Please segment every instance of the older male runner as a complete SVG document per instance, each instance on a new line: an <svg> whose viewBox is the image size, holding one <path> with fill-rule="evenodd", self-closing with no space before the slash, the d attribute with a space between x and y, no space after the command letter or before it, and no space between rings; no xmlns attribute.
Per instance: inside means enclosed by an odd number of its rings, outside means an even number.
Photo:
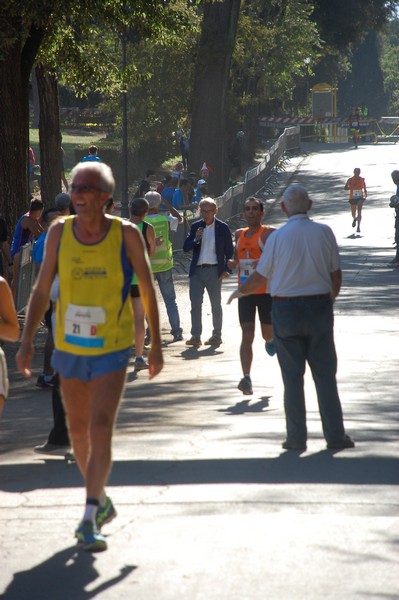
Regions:
<svg viewBox="0 0 399 600"><path fill-rule="evenodd" d="M53 365L60 376L70 435L75 457L86 484L87 501L82 521L74 533L85 550L94 552L105 550L107 546L105 538L98 530L115 516L115 510L104 489L111 467L111 447L113 428L123 388L132 342L132 310L129 293L133 267L137 274L152 336L152 346L148 357L150 379L159 373L163 365L160 338L158 311L152 277L141 234L132 223L104 213L104 206L114 190L114 180L111 169L103 163L88 162L76 165L72 172L71 196L76 215L61 219L50 227L47 238L44 261L28 305L25 326L17 359L18 369L29 377L33 352L32 338L48 305L51 285L58 272L59 278L59 294L56 306L56 329Z"/></svg>
<svg viewBox="0 0 399 600"><path fill-rule="evenodd" d="M345 433L341 405L336 382L337 361L333 332L333 301L339 292L342 278L337 244L333 233L328 226L311 221L307 214L312 204L305 189L297 184L287 187L283 195L281 206L288 219L287 223L270 236L255 271L241 287L231 295L230 300L250 294L267 280L272 299L272 319L275 345L284 383L284 404L286 417L287 437L282 448L289 450L305 450L307 441L306 415L304 389L304 376L306 361L310 366L316 389L324 436L327 442L327 447L333 449L353 448L354 441Z"/></svg>

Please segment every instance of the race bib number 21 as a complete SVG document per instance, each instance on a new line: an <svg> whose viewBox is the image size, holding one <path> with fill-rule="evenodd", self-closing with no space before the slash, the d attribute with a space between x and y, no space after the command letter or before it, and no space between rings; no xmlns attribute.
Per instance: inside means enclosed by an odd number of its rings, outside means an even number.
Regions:
<svg viewBox="0 0 399 600"><path fill-rule="evenodd" d="M65 341L80 347L93 348L103 348L105 338L98 336L98 325L105 323L105 309L101 307L89 307L69 304L66 311L65 320Z"/></svg>

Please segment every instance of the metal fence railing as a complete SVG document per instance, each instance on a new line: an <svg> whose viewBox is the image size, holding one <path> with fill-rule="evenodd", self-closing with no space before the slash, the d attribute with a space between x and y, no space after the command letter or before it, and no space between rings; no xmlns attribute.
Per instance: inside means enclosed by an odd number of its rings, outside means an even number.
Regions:
<svg viewBox="0 0 399 600"><path fill-rule="evenodd" d="M32 243L28 243L21 247L20 254L20 260L18 273L18 277L16 299L16 310L18 314L25 310L30 294L35 278L35 266L32 257Z"/></svg>
<svg viewBox="0 0 399 600"><path fill-rule="evenodd" d="M220 196L215 199L218 207L218 217L226 222L235 215L242 212L245 198L258 192L264 185L266 180L277 166L286 152L300 148L300 126L286 128L283 132L272 146L263 156L261 160L256 166L245 173L244 181L228 189ZM174 251L180 251L191 225L191 223L199 218L196 213L185 218L184 225L178 227L177 231L171 234L171 238Z"/></svg>

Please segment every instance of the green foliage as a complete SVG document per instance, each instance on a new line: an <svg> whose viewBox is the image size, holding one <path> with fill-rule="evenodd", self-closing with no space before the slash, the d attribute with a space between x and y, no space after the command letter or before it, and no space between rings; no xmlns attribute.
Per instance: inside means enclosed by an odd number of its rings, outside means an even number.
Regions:
<svg viewBox="0 0 399 600"><path fill-rule="evenodd" d="M317 67L318 80L335 82L347 75L350 77L351 65L353 54L365 38L370 30L381 31L390 17L394 14L398 4L397 0L372 0L368 1L360 0L314 0L315 9L312 18L318 27L323 44L322 62Z"/></svg>
<svg viewBox="0 0 399 600"><path fill-rule="evenodd" d="M159 46L159 40L143 41L128 46L128 64L135 67L134 78L126 76L127 91L129 146L132 151L140 148L140 155L146 154L145 160L155 160L156 155L161 159L171 151L175 151L173 134L180 124L187 122L191 100L196 33L192 29L189 34L166 46ZM102 108L116 114L118 126L112 137L120 138L121 121L118 100L111 98L103 102Z"/></svg>
<svg viewBox="0 0 399 600"><path fill-rule="evenodd" d="M60 15L55 27L48 28L46 37L38 58L51 68L61 82L68 86L79 96L84 96L93 91L103 93L110 97L117 97L128 81L133 81L140 76L136 65L132 62L121 72L120 39L124 36L127 41L134 40L150 41L157 46L161 46L178 43L182 36L189 36L193 26L194 9L181 0L171 0L167 2L160 0L136 0L130 3L114 0L90 1L92 2L74 2L70 12Z"/></svg>
<svg viewBox="0 0 399 600"><path fill-rule="evenodd" d="M276 98L282 99L290 97L298 77L305 77L304 59L309 57L314 63L320 50L320 43L315 25L310 19L312 5L302 0L273 0L269 2L258 0L247 2L243 4L240 16L236 46L233 58L234 62L234 91L240 94L242 106L252 102L259 102ZM250 86L250 80L256 81L256 86Z"/></svg>
<svg viewBox="0 0 399 600"><path fill-rule="evenodd" d="M388 115L399 115L399 49L398 45L399 29L399 20L397 17L389 21L389 22L380 37L382 49L381 54L381 66L384 77L384 89L387 95L388 105Z"/></svg>

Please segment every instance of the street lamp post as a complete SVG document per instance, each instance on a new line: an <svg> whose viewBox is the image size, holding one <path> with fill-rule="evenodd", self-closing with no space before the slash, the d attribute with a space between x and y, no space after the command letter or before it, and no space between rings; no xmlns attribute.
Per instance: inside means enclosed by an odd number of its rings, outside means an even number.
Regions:
<svg viewBox="0 0 399 600"><path fill-rule="evenodd" d="M305 57L304 62L306 70L306 109L308 112L309 106L309 94L310 90L309 79L310 74L309 71L310 67L311 59L310 57Z"/></svg>
<svg viewBox="0 0 399 600"><path fill-rule="evenodd" d="M127 94L126 81L121 94L122 122L122 170L121 179L122 183L121 204L121 214L122 218L129 218L128 199L128 134L127 127L128 123L127 118ZM122 46L122 71L125 72L127 64L127 45L126 32L124 31L121 36Z"/></svg>

